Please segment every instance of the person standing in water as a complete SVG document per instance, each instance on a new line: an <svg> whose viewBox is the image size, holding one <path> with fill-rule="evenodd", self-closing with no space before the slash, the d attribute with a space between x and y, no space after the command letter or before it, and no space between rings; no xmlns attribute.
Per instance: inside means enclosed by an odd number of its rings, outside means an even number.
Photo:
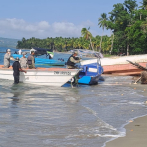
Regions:
<svg viewBox="0 0 147 147"><path fill-rule="evenodd" d="M9 68L10 67L10 63L11 51L10 49L7 49L7 51L5 55L4 56L4 68Z"/></svg>
<svg viewBox="0 0 147 147"><path fill-rule="evenodd" d="M27 62L29 69L35 69L35 57L34 59L35 51L33 50L29 51L32 53L28 56L27 61Z"/></svg>
<svg viewBox="0 0 147 147"><path fill-rule="evenodd" d="M19 82L20 71L21 72L23 72L28 73L24 70L22 70L19 62L19 58L17 57L15 60L15 61L12 66L13 68L14 84L18 84Z"/></svg>
<svg viewBox="0 0 147 147"><path fill-rule="evenodd" d="M27 58L24 56L28 53L24 52L22 53L23 57L21 57L19 63L20 61L21 68L27 68L28 67L27 62Z"/></svg>

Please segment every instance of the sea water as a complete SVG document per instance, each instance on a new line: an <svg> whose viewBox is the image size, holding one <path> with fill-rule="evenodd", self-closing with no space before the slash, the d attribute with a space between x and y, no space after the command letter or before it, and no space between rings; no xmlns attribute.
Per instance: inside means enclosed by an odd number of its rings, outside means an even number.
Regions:
<svg viewBox="0 0 147 147"><path fill-rule="evenodd" d="M132 81L132 77L122 77L104 76L105 81L93 86L79 85L79 87L71 88L70 84L66 84L62 87L36 86L38 85L27 84L21 83L17 85L13 85L13 81L5 80L0 79L0 147L64 147L103 147L106 142L125 135L124 125L134 118L141 116L146 115L147 111L145 103L147 97L142 95L143 91L142 90L138 90L130 85ZM71 55L55 53L55 58L61 58L66 59ZM3 64L3 59L4 53L0 53L0 64ZM5 51L6 48L0 48L0 52Z"/></svg>

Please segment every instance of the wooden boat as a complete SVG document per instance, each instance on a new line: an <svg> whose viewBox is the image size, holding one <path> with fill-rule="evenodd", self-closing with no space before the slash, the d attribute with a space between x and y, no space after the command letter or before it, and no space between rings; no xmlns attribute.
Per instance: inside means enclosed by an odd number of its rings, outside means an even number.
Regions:
<svg viewBox="0 0 147 147"><path fill-rule="evenodd" d="M125 56L109 58L102 58L101 60L101 64L104 70L104 74L121 75L125 76L126 74L126 76L129 75L127 76L140 75L142 71L143 70L136 68L138 67L134 66L127 61L127 60L131 61L135 63L139 63L141 66L146 67L147 61L147 55L134 55L132 56ZM83 61L82 65L88 64L92 64L96 63L96 59L91 59L89 60Z"/></svg>
<svg viewBox="0 0 147 147"><path fill-rule="evenodd" d="M79 69L75 69L57 68L38 68L36 69L26 69L27 73L21 72L20 73L20 82L27 83L35 84L40 85L57 86L62 86L66 83L74 76L79 73ZM3 79L14 80L13 75L13 71L12 67L8 68L3 68L3 65L0 65L0 79Z"/></svg>

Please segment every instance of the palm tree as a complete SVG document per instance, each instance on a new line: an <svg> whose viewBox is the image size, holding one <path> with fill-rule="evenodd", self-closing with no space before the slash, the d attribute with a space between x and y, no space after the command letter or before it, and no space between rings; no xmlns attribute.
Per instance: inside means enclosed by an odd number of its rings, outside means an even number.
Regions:
<svg viewBox="0 0 147 147"><path fill-rule="evenodd" d="M107 19L108 21L107 14L106 13L102 13L101 16L102 17L98 19L99 24L98 22L98 24L101 29L102 26L103 32L104 34L104 28L108 27L107 26ZM101 52L102 40L103 35L102 33L100 44L100 48L99 52Z"/></svg>
<svg viewBox="0 0 147 147"><path fill-rule="evenodd" d="M81 34L87 41L89 39L90 40L90 44L93 51L92 41L91 43L92 34L89 32L90 26L88 29L84 28L82 28L81 33Z"/></svg>
<svg viewBox="0 0 147 147"><path fill-rule="evenodd" d="M141 1L142 6L139 7L145 10L147 10L147 0L142 0L142 3Z"/></svg>
<svg viewBox="0 0 147 147"><path fill-rule="evenodd" d="M111 34L113 35L110 36L111 40L111 46L110 55L112 53L114 40L114 32L115 26L115 22L113 18L114 17L109 17L109 20L107 22L107 29L110 29L111 30Z"/></svg>

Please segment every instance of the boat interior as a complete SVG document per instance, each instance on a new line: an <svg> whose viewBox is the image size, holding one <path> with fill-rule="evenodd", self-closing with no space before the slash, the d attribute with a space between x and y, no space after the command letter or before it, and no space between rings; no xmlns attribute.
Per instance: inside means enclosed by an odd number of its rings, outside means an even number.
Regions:
<svg viewBox="0 0 147 147"><path fill-rule="evenodd" d="M28 69L30 68L24 69L28 71L31 70L36 70L39 71L37 70L44 71L75 71L75 69L59 68L53 68L55 67L48 68L38 67L35 69ZM11 66L8 68L4 68L4 65L0 65L0 69L4 69L2 70L8 69L12 69L12 66Z"/></svg>

